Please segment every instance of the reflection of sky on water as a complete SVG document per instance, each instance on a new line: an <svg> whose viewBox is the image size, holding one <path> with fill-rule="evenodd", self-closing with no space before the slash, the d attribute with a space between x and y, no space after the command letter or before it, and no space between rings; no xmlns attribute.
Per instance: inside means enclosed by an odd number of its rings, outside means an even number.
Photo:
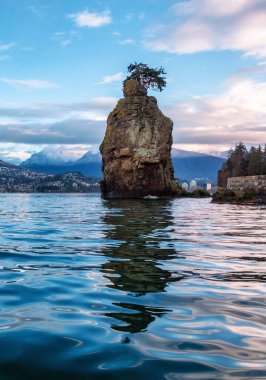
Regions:
<svg viewBox="0 0 266 380"><path fill-rule="evenodd" d="M208 200L181 199L177 200L105 201L94 195L50 195L3 195L0 202L0 253L1 257L0 276L1 291L0 304L0 372L6 374L23 373L27 378L41 373L48 379L57 367L58 378L71 379L90 373L97 378L112 376L118 379L147 377L152 372L153 378L182 379L264 378L266 365L265 344L265 224L266 208L212 205Z"/></svg>

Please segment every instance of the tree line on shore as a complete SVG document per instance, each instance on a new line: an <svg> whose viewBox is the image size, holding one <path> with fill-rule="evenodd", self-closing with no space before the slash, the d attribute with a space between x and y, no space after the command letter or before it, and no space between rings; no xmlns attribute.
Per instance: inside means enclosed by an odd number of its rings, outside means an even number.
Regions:
<svg viewBox="0 0 266 380"><path fill-rule="evenodd" d="M230 150L227 159L218 173L218 187L226 187L228 177L248 176L253 175L266 175L266 143L263 149L260 145L258 148L252 146L249 151L244 144L241 142L235 146L235 148Z"/></svg>

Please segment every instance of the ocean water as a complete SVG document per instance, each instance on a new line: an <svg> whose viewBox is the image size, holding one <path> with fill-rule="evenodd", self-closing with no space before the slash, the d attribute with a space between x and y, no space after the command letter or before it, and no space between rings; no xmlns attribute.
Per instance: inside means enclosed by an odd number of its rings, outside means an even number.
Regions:
<svg viewBox="0 0 266 380"><path fill-rule="evenodd" d="M265 310L266 252L266 207L211 204L209 199L144 200L102 200L99 195L51 194L1 194L0 207L0 379L163 379L167 380L266 379L266 314Z"/></svg>

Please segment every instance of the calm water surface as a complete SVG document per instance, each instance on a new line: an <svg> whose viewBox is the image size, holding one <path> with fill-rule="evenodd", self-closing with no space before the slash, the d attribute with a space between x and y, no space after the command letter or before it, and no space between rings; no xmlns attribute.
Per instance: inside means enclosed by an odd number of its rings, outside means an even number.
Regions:
<svg viewBox="0 0 266 380"><path fill-rule="evenodd" d="M148 379L182 380L187 379L266 379L265 293L266 245L266 207L215 205L206 200L183 199L177 200L104 201L97 195L0 195L0 379Z"/></svg>

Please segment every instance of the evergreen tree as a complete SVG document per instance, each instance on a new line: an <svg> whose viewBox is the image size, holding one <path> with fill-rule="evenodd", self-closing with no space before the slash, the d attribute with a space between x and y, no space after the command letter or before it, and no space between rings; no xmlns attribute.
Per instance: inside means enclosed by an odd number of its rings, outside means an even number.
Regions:
<svg viewBox="0 0 266 380"><path fill-rule="evenodd" d="M266 143L264 146L264 149L262 153L262 174L266 175Z"/></svg>
<svg viewBox="0 0 266 380"><path fill-rule="evenodd" d="M247 149L244 144L241 142L235 146L235 149L230 151L229 154L229 169L232 173L233 178L234 177L247 175L248 159L248 153Z"/></svg>
<svg viewBox="0 0 266 380"><path fill-rule="evenodd" d="M161 91L166 87L166 78L162 75L166 74L165 70L161 67L159 69L157 68L154 69L149 67L148 66L147 64L139 63L135 62L134 64L130 64L127 69L130 74L131 75L128 75L124 82L130 79L135 79L139 81L146 89L147 90L150 88Z"/></svg>
<svg viewBox="0 0 266 380"><path fill-rule="evenodd" d="M266 175L266 143L263 150L260 145L257 149L252 146L249 153L245 145L241 142L235 146L235 148L230 150L228 156L227 161L223 165L221 169L218 173L218 186L226 187L227 179L230 177L234 177L252 175Z"/></svg>
<svg viewBox="0 0 266 380"><path fill-rule="evenodd" d="M258 169L260 165L258 165L258 161L259 159L258 154L258 150L254 147L252 146L249 153L248 160L248 175L256 175L258 171Z"/></svg>
<svg viewBox="0 0 266 380"><path fill-rule="evenodd" d="M262 174L263 170L263 152L261 147L260 144L257 150L257 162L256 175L258 175Z"/></svg>

